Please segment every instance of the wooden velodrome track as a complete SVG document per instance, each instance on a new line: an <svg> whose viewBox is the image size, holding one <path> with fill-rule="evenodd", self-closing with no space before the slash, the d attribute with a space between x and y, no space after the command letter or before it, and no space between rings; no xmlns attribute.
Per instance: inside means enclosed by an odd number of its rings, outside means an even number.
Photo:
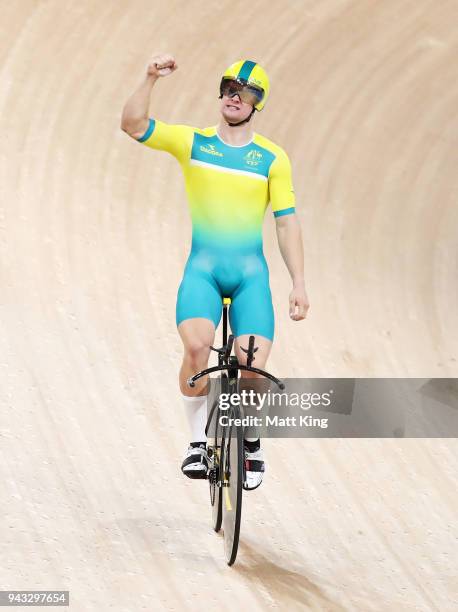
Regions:
<svg viewBox="0 0 458 612"><path fill-rule="evenodd" d="M174 324L175 297L190 244L190 225L180 170L173 158L139 146L119 129L121 109L154 51L170 51L177 56L179 71L156 86L152 113L165 121L203 126L218 122L217 87L222 69L241 56L256 59L270 71L273 92L264 112L256 116L256 130L284 146L292 160L299 213L306 241L306 279L312 306L307 322L293 323L288 317L289 280L276 244L272 215L266 214L265 241L276 311L277 334L269 369L281 376L457 377L457 270L458 2L454 0L351 0L243 2L64 0L1 0L0 75L1 171L0 228L0 470L0 589L70 589L72 611L208 610L445 611L456 609L457 462L455 440L266 440L268 469L262 489L244 497L242 544L236 566L225 566L222 539L211 531L206 484L186 481L178 469L189 438L176 383L182 348Z"/></svg>

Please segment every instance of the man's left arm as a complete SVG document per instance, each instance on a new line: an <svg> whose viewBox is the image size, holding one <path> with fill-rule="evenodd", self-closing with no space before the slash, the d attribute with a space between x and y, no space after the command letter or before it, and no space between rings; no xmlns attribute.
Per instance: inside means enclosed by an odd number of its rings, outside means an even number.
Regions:
<svg viewBox="0 0 458 612"><path fill-rule="evenodd" d="M276 230L280 252L291 276L293 287L289 296L289 313L291 318L297 321L305 318L309 307L309 302L305 287L304 272L304 253L301 229L296 214L289 214L276 217Z"/></svg>
<svg viewBox="0 0 458 612"><path fill-rule="evenodd" d="M304 255L301 231L295 209L295 199L292 181L291 165L285 152L280 150L269 171L269 190L270 200L276 223L276 230L280 251L292 279L293 287L289 297L289 315L294 320L301 320L306 317L309 306L309 302L305 288L304 271Z"/></svg>

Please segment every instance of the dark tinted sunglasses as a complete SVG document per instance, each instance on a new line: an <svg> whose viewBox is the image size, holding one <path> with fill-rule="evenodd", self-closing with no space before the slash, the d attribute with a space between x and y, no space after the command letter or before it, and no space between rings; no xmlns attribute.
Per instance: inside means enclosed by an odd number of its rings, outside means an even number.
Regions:
<svg viewBox="0 0 458 612"><path fill-rule="evenodd" d="M234 79L225 79L223 78L221 82L220 89L221 96L226 96L231 98L235 95L238 94L242 102L254 105L260 102L263 98L264 92L262 88L259 88Z"/></svg>

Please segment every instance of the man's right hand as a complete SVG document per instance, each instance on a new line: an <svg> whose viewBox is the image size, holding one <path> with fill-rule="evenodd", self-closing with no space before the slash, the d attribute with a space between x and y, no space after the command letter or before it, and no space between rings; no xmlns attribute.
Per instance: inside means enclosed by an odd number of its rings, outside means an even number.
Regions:
<svg viewBox="0 0 458 612"><path fill-rule="evenodd" d="M167 76L175 71L178 67L176 62L172 55L168 54L160 54L152 57L148 65L147 69L147 73L149 76L162 77Z"/></svg>
<svg viewBox="0 0 458 612"><path fill-rule="evenodd" d="M148 112L151 92L157 78L167 76L176 70L178 66L172 55L168 54L159 54L153 56L149 62L147 68L147 76L130 97L124 106L121 121L121 129L137 140L145 134L149 125Z"/></svg>

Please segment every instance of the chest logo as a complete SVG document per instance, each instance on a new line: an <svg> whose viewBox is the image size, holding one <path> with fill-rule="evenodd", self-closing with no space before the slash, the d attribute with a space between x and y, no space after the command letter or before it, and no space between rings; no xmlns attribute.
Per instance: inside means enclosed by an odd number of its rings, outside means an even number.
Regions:
<svg viewBox="0 0 458 612"><path fill-rule="evenodd" d="M217 151L215 145L211 144L207 145L201 145L200 148L201 151L210 154L214 156L223 157L223 155L221 152Z"/></svg>
<svg viewBox="0 0 458 612"><path fill-rule="evenodd" d="M244 157L245 163L250 166L258 166L259 164L262 160L262 154L259 150L253 149L251 149Z"/></svg>

